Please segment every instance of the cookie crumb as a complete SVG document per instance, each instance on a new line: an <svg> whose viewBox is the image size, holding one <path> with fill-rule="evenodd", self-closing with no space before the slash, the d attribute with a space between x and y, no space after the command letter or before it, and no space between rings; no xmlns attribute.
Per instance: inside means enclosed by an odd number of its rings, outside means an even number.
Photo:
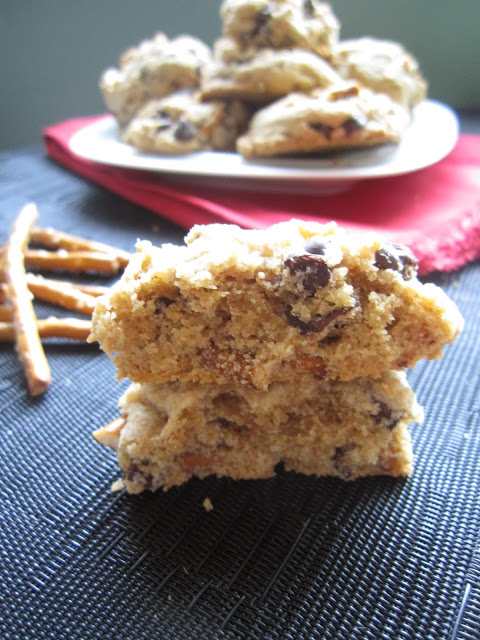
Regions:
<svg viewBox="0 0 480 640"><path fill-rule="evenodd" d="M208 497L206 497L203 502L203 506L206 511L209 512L213 510L214 508L214 507L211 501Z"/></svg>

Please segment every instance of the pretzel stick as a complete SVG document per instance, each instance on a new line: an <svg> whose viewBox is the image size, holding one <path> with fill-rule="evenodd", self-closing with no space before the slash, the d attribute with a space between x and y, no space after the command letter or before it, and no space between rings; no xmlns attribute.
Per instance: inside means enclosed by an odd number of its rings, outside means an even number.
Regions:
<svg viewBox="0 0 480 640"><path fill-rule="evenodd" d="M42 277L44 282L47 283L54 288L56 287L61 288L66 284L71 287L76 291L82 292L96 298L106 294L109 290L109 287L101 285L93 285L78 283L75 282ZM35 274L27 273L27 280L36 277L40 278L42 276L36 276Z"/></svg>
<svg viewBox="0 0 480 640"><path fill-rule="evenodd" d="M26 282L31 292L37 297L41 299L66 308L77 311L86 315L91 315L95 306L96 298L81 291L75 288L69 283L56 280L50 280L38 275L28 273L26 276Z"/></svg>
<svg viewBox="0 0 480 640"><path fill-rule="evenodd" d="M75 318L61 318L52 317L45 319L38 319L36 323L38 332L41 338L47 338L51 337L66 338L85 341L89 335L91 330L91 322L87 320L82 320ZM5 342L12 341L15 337L15 326L13 322L4 321L0 323L0 342Z"/></svg>
<svg viewBox="0 0 480 640"><path fill-rule="evenodd" d="M8 304L0 304L0 321L11 321L13 316L13 313L12 306Z"/></svg>
<svg viewBox="0 0 480 640"><path fill-rule="evenodd" d="M8 299L8 289L6 284L2 282L0 282L0 303L5 303Z"/></svg>
<svg viewBox="0 0 480 640"><path fill-rule="evenodd" d="M65 249L71 251L75 251L82 250L96 252L105 253L115 256L118 260L121 267L124 268L128 263L130 256L128 252L122 250L103 243L89 240L47 227L48 228L33 227L30 237L31 242L50 249Z"/></svg>
<svg viewBox="0 0 480 640"><path fill-rule="evenodd" d="M120 270L120 266L118 258L112 255L98 252L78 251L68 252L62 249L58 251L54 251L27 249L25 253L25 263L28 268L50 271L51 270L83 272L90 271L107 274L116 274Z"/></svg>
<svg viewBox="0 0 480 640"><path fill-rule="evenodd" d="M28 287L33 294L42 299L67 308L71 308L75 310L88 315L92 313L92 309L95 304L95 299L103 295L108 291L108 287L103 287L99 285L83 284L78 284L74 282L66 282L63 280L53 280L49 278L43 278L32 273L27 273L26 276ZM10 305L6 308L3 306L8 300L7 284L0 283L0 320L10 320L6 317L7 309L11 309ZM68 306L61 294L65 291L75 297L72 307ZM41 286L35 286L37 282L42 284L45 288L52 289L51 297L43 296ZM77 306L76 302L77 297L79 301ZM54 292L58 292L57 296Z"/></svg>
<svg viewBox="0 0 480 640"><path fill-rule="evenodd" d="M98 285L91 285L75 283L70 283L72 287L76 289L94 297L99 297L106 294L109 290L109 287Z"/></svg>
<svg viewBox="0 0 480 640"><path fill-rule="evenodd" d="M48 388L51 378L50 370L40 339L36 324L36 319L29 291L25 279L24 251L28 243L30 231L38 216L38 210L34 203L30 203L23 207L12 227L11 233L3 255L3 267L5 271L9 295L13 310L13 322L17 353L26 375L29 391L32 396L40 395Z"/></svg>
<svg viewBox="0 0 480 640"><path fill-rule="evenodd" d="M93 432L93 436L99 443L107 446L115 450L117 449L121 431L124 427L126 423L126 418L123 416L114 420L108 424L100 428Z"/></svg>

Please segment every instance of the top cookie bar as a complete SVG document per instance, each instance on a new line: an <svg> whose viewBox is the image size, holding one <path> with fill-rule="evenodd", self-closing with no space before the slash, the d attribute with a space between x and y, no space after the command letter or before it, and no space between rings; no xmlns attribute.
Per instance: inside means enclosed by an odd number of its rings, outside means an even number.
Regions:
<svg viewBox="0 0 480 640"><path fill-rule="evenodd" d="M350 380L362 376L378 377L383 371L409 368L422 358L440 358L443 346L454 341L464 323L454 303L434 284L422 284L416 277L417 262L408 248L383 241L380 237L343 233L335 224L323 225L292 220L263 230L244 230L232 225L195 226L186 237L186 246L163 245L160 249L142 241L121 279L98 301L93 317L92 341L97 340L114 361L120 377L127 377L136 382L165 382L177 380L204 383L240 382L263 390L274 381L293 380L312 375L320 379Z"/></svg>

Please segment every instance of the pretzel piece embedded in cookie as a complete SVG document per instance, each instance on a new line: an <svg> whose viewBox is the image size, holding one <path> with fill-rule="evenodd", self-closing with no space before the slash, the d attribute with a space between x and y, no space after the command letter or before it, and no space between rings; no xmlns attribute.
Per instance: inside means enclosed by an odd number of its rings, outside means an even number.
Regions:
<svg viewBox="0 0 480 640"><path fill-rule="evenodd" d="M109 447L114 450L118 449L118 445L120 434L126 423L126 418L122 416L93 432L93 436L99 443Z"/></svg>

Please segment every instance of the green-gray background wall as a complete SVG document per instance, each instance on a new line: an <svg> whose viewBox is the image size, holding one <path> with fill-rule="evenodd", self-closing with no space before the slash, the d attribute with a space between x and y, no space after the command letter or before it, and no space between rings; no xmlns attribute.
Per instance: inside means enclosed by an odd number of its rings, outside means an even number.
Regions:
<svg viewBox="0 0 480 640"><path fill-rule="evenodd" d="M91 115L105 111L98 89L98 78L103 69L116 63L122 51L161 30L171 37L183 32L197 36L210 44L220 35L219 0L0 0L0 148L12 148L41 141L41 129L51 123L72 117ZM480 0L332 0L331 4L342 25L342 38L370 35L400 41L416 56L429 83L431 97L457 108L480 109L480 45L478 39L478 28L480 24Z"/></svg>

